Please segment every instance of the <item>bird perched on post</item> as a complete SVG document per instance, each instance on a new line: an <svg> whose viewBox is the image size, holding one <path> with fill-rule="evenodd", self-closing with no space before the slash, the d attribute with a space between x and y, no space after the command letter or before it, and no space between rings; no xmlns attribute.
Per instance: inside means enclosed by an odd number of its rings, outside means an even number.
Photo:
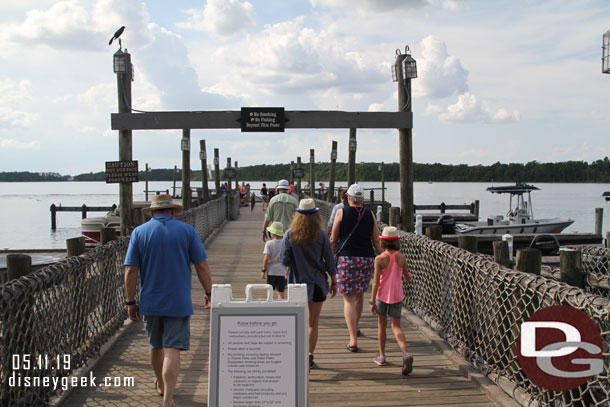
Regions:
<svg viewBox="0 0 610 407"><path fill-rule="evenodd" d="M108 44L111 45L114 40L119 38L125 29L125 26L121 26L114 34L112 38L110 40Z"/></svg>

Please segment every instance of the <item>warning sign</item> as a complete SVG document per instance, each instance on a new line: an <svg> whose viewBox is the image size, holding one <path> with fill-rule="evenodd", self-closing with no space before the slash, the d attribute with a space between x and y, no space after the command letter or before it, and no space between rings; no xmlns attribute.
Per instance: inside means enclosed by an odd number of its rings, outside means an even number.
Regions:
<svg viewBox="0 0 610 407"><path fill-rule="evenodd" d="M134 161L109 161L105 162L105 167L106 183L131 183L138 182L138 160Z"/></svg>

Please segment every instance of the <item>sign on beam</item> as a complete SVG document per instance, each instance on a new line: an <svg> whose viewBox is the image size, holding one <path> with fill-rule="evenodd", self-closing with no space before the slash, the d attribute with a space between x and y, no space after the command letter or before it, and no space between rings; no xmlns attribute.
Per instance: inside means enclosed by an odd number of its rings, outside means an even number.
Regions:
<svg viewBox="0 0 610 407"><path fill-rule="evenodd" d="M224 169L225 179L235 179L236 177L236 169L232 167L228 167Z"/></svg>
<svg viewBox="0 0 610 407"><path fill-rule="evenodd" d="M284 112L284 108L272 107L259 107L255 108L247 107L241 107L241 132L284 132L285 125Z"/></svg>
<svg viewBox="0 0 610 407"><path fill-rule="evenodd" d="M178 112L119 113L111 113L111 124L112 130L141 130L164 129L241 129L241 111L209 111L189 112ZM405 129L412 128L412 112L355 112L333 111L284 111L285 129L364 128L384 128Z"/></svg>
<svg viewBox="0 0 610 407"><path fill-rule="evenodd" d="M304 169L300 168L296 168L292 170L292 177L296 179L300 179L304 178Z"/></svg>
<svg viewBox="0 0 610 407"><path fill-rule="evenodd" d="M109 161L105 162L105 167L106 183L134 183L139 181L138 172L138 160L134 161Z"/></svg>

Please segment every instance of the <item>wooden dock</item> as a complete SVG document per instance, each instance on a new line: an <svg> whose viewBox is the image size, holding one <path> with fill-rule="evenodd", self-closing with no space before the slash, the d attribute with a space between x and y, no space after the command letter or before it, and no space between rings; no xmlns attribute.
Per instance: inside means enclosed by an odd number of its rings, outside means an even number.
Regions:
<svg viewBox="0 0 610 407"><path fill-rule="evenodd" d="M350 353L344 348L349 338L343 315L343 301L341 294L325 303L321 316L320 335L315 357L318 367L311 371L309 385L309 405L329 407L362 406L474 406L515 405L496 386L485 386L486 392L498 397L493 401L437 348L423 330L410 323L413 319L402 320L409 348L415 359L413 374L406 376L400 374L400 352L389 327L387 349L389 365L384 367L375 366L373 359L377 352L377 319L365 310L360 324L364 335L359 340L360 353ZM98 387L76 388L61 401L61 406L160 406L162 400L155 392L155 380L148 359L148 346L142 322L129 325L93 368L91 374L97 378ZM246 284L264 282L260 278L263 244L260 236L263 220L261 207L255 207L252 213L249 208L241 208L240 219L226 224L206 245L214 284L232 283L234 297L243 299ZM182 366L175 397L176 407L207 406L208 386L209 324L209 311L203 309L204 292L193 272L193 297L196 312L191 321L191 350L182 354ZM104 377L121 378L134 377L135 386L104 387L99 386Z"/></svg>

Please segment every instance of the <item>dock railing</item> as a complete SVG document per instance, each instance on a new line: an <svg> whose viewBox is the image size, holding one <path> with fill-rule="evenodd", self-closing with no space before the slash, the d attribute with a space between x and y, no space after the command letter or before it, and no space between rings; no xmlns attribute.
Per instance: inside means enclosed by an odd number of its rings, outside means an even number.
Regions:
<svg viewBox="0 0 610 407"><path fill-rule="evenodd" d="M406 296L405 304L430 325L441 337L523 406L607 406L610 401L610 299L540 276L520 272L500 266L489 256L471 253L441 242L409 233L402 238L401 244L413 277L404 287ZM590 317L600 329L602 337L604 371L572 391L550 391L533 384L523 372L517 359L516 346L521 326L535 311L553 305L567 305L582 311Z"/></svg>
<svg viewBox="0 0 610 407"><path fill-rule="evenodd" d="M130 238L123 237L86 252L82 256L71 257L12 281L0 285L0 406L45 406L50 398L71 386L70 375L78 369L84 366L119 329L127 317L124 301L124 260ZM207 203L181 213L177 218L194 226L203 242L228 218L236 220L239 216L239 198L231 195Z"/></svg>

